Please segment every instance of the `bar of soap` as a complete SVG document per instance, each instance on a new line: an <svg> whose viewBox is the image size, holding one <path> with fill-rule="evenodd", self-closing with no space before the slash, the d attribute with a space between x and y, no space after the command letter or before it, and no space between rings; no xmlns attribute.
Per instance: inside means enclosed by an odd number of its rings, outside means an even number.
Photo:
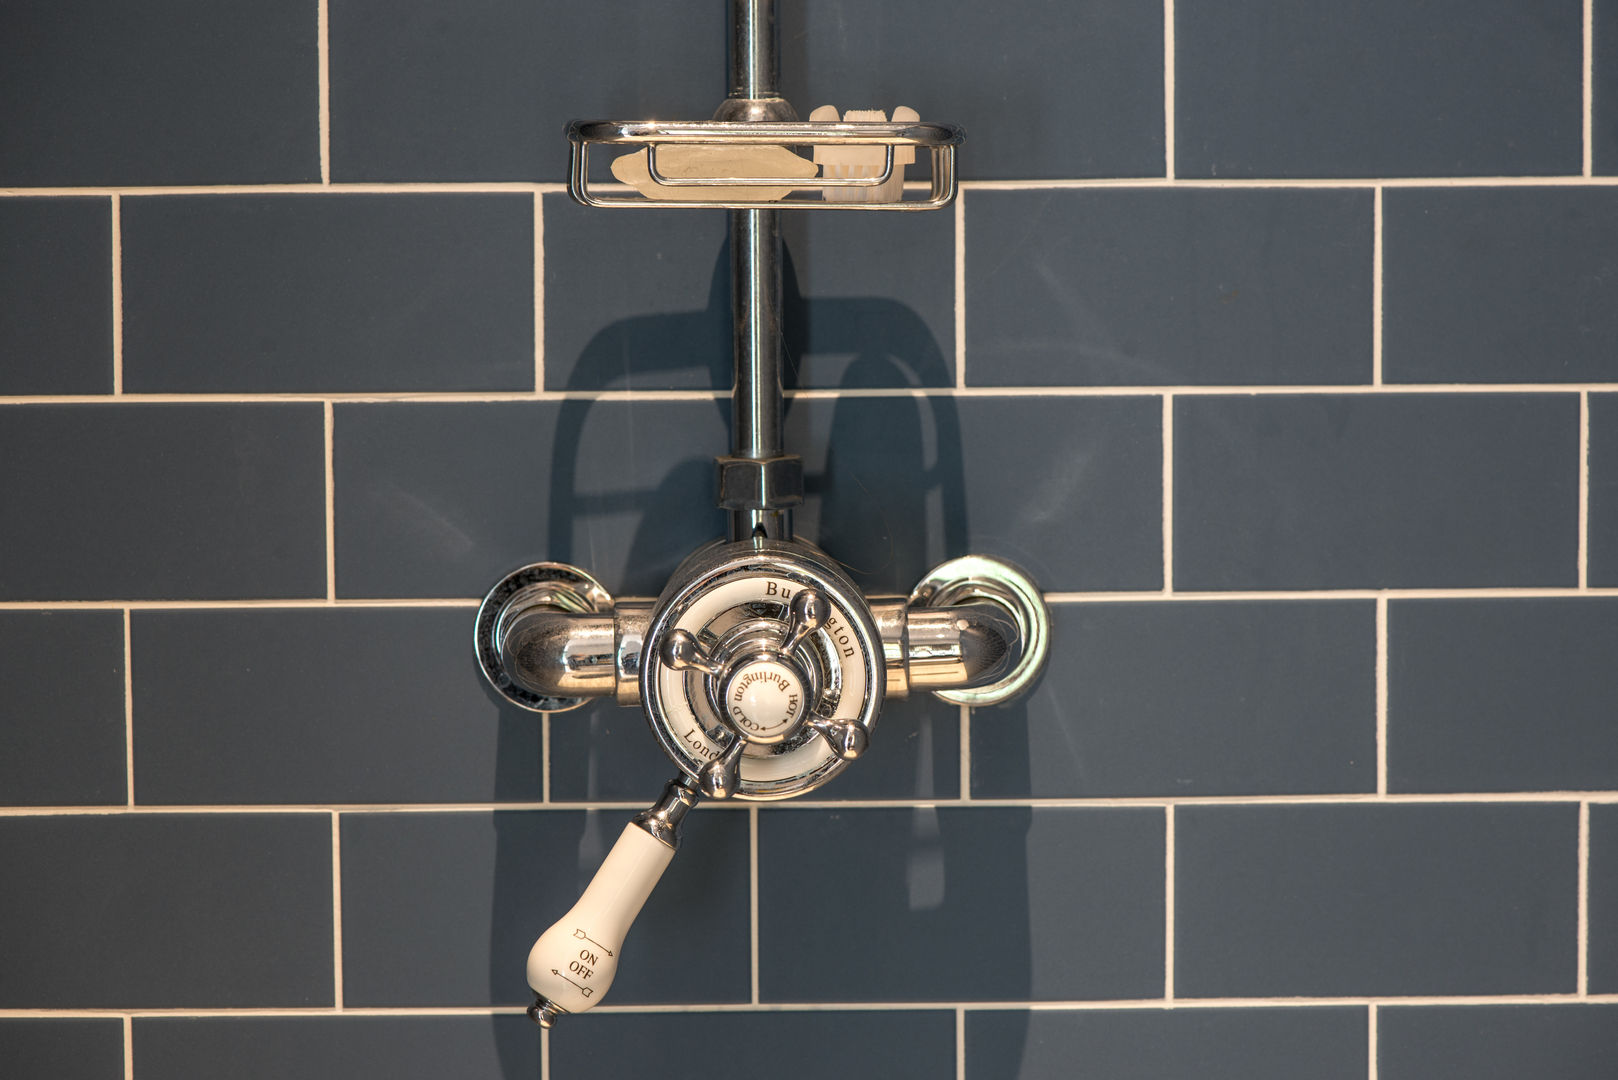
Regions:
<svg viewBox="0 0 1618 1080"><path fill-rule="evenodd" d="M658 148L657 161L660 174L671 179L711 178L812 178L820 171L815 163L783 147L766 145L747 146L665 145ZM782 200L794 189L790 186L712 186L674 187L659 185L652 180L648 166L648 151L643 149L620 157L611 162L611 173L620 181L633 187L649 199L664 201L767 202Z"/></svg>

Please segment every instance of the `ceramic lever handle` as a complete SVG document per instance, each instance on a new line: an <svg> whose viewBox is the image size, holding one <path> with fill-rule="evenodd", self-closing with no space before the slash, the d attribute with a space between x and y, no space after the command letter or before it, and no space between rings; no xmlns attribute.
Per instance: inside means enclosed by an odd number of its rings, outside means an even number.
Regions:
<svg viewBox="0 0 1618 1080"><path fill-rule="evenodd" d="M539 997L529 1014L547 1028L558 1013L581 1013L595 1006L607 992L615 976L624 937L675 853L673 848L655 838L639 824L627 825L578 903L536 941L527 960L527 980Z"/></svg>

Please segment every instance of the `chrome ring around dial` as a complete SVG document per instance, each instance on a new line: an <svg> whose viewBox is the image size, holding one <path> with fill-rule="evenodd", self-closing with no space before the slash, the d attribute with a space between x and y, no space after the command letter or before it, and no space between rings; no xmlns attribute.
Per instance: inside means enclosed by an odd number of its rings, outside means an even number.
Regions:
<svg viewBox="0 0 1618 1080"><path fill-rule="evenodd" d="M729 758L735 765L736 786L724 792L744 800L785 799L817 787L847 767L850 741L862 748L878 716L885 680L881 640L862 593L830 559L804 544L767 541L745 541L708 547L692 556L675 574L653 614L641 663L641 700L652 731L671 760L686 774L697 778L710 763ZM790 655L779 652L790 622L792 596L811 588L825 601L825 613L814 629L795 636ZM740 693L747 698L738 715L721 716L727 697ZM857 737L834 749L823 732L836 729ZM663 644L672 637L680 642L672 651Z"/></svg>

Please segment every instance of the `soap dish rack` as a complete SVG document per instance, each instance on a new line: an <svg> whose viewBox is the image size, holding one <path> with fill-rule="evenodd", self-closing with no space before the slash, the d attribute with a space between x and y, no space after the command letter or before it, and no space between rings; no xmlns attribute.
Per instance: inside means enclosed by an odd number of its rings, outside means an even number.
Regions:
<svg viewBox="0 0 1618 1080"><path fill-rule="evenodd" d="M770 209L774 208L915 211L940 209L953 201L957 187L955 155L964 133L955 125L915 121L721 121L592 120L571 122L566 130L571 147L569 191L575 200L588 206L606 208ZM849 177L724 176L673 177L657 168L658 148L677 146L725 148L774 146L796 153L828 148L884 147L884 166L878 175ZM831 201L825 194L839 188L876 188L894 177L898 147L931 151L930 189L925 198L862 202ZM599 145L644 147L652 185L672 190L669 199L650 198L625 185L591 182L589 174L589 147ZM784 198L693 199L691 189L702 188L788 188L791 192ZM631 194L606 194L602 188L627 189Z"/></svg>

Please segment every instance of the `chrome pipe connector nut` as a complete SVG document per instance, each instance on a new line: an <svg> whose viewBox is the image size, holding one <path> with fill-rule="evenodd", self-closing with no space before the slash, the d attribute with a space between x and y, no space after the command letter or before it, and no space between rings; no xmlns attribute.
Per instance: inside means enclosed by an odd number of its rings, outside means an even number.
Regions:
<svg viewBox="0 0 1618 1080"><path fill-rule="evenodd" d="M716 458L718 478L718 507L732 511L755 510L781 510L796 507L803 502L803 471L801 458L796 455L779 455L762 459L733 456Z"/></svg>

